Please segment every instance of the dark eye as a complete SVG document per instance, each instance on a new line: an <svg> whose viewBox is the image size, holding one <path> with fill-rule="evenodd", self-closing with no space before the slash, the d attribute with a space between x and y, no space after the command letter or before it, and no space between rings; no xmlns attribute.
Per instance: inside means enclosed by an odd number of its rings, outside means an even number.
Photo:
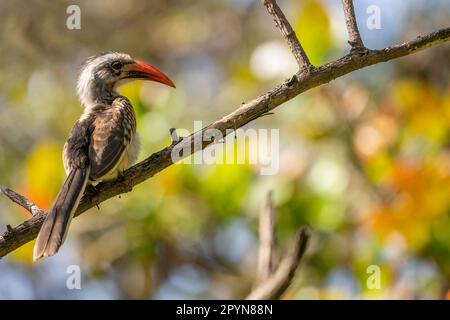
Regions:
<svg viewBox="0 0 450 320"><path fill-rule="evenodd" d="M111 65L111 67L115 70L120 70L123 66L123 64L119 61L114 61Z"/></svg>

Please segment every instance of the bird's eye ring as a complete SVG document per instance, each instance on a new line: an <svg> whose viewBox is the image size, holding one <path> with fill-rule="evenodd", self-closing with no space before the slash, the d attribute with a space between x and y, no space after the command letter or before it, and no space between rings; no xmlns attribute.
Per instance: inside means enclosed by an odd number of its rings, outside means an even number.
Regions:
<svg viewBox="0 0 450 320"><path fill-rule="evenodd" d="M112 63L111 66L114 70L120 70L122 68L123 64L121 62L117 61L116 61Z"/></svg>

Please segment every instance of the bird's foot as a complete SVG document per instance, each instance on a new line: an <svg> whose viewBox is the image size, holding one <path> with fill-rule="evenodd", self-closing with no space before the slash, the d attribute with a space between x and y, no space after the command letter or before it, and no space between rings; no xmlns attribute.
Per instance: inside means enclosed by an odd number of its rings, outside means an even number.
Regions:
<svg viewBox="0 0 450 320"><path fill-rule="evenodd" d="M87 187L87 192L92 195L95 195L99 193L99 189L95 186L91 184L90 183Z"/></svg>
<svg viewBox="0 0 450 320"><path fill-rule="evenodd" d="M90 197L94 197L99 193L99 189L95 186L91 184L90 184L86 187L86 191L85 191ZM100 209L99 204L95 204L95 205L99 211Z"/></svg>
<svg viewBox="0 0 450 320"><path fill-rule="evenodd" d="M124 182L125 180L125 178L124 171L118 171L118 174L116 180L119 182Z"/></svg>

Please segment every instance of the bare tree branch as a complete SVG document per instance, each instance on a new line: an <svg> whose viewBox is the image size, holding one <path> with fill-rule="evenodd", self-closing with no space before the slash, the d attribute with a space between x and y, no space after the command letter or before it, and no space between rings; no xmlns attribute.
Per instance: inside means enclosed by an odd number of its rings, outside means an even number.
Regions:
<svg viewBox="0 0 450 320"><path fill-rule="evenodd" d="M272 17L274 21L276 26L286 40L301 70L309 71L312 67L310 62L295 33L292 27L286 18L284 14L278 5L275 0L261 0L268 12Z"/></svg>
<svg viewBox="0 0 450 320"><path fill-rule="evenodd" d="M181 141L181 139L178 135L175 128L170 128L169 132L170 132L171 137L172 141L172 144L175 144Z"/></svg>
<svg viewBox="0 0 450 320"><path fill-rule="evenodd" d="M277 266L273 266L275 251L274 243L275 235L275 210L272 198L272 190L267 196L265 205L260 214L259 231L259 242L260 240L258 263L258 271L254 287L246 299L249 300L256 300L279 299L291 283L305 251L308 243L309 236L305 228L302 228L297 232L293 242L287 251L286 255Z"/></svg>
<svg viewBox="0 0 450 320"><path fill-rule="evenodd" d="M352 51L358 50L359 51L366 51L362 40L360 34L357 24L355 13L354 11L353 0L342 0L347 28L349 39L349 43L352 47Z"/></svg>
<svg viewBox="0 0 450 320"><path fill-rule="evenodd" d="M272 272L272 268L274 248L275 247L274 242L275 225L274 224L275 217L275 213L273 201L272 196L272 191L267 194L266 202L262 210L260 215L259 228L259 241L258 268L257 278L255 282L255 286L257 286L268 278Z"/></svg>
<svg viewBox="0 0 450 320"><path fill-rule="evenodd" d="M337 60L313 69L306 73L300 72L290 78L280 85L247 103L240 105L235 111L205 127L201 130L181 139L181 141L153 154L146 159L125 171L121 179L113 181L100 183L95 189L89 188L85 193L75 214L76 216L106 200L123 193L130 192L134 186L148 179L173 164L172 151L177 151L178 146L194 146L198 148L190 148L188 152L182 154L182 158L186 157L196 151L204 149L210 144L216 142L211 140L203 141L204 132L213 129L219 130L224 135L262 116L285 102L310 89L319 86L351 72L362 68L408 55L438 44L448 41L450 37L450 28L445 28L402 44L393 46L380 50L368 50L366 55L359 55L349 54ZM46 215L41 211L29 220L24 222L9 232L0 237L0 258L35 238ZM32 212L32 208L25 208ZM194 143L200 140L200 144Z"/></svg>
<svg viewBox="0 0 450 320"><path fill-rule="evenodd" d="M34 203L23 196L8 188L4 186L0 185L0 192L7 196L9 199L18 204L30 212L32 216L35 216L39 214L41 214L45 211L42 210L36 205Z"/></svg>
<svg viewBox="0 0 450 320"><path fill-rule="evenodd" d="M309 237L308 233L304 227L298 231L290 248L286 255L281 261L275 272L274 272L264 281L258 286L247 296L246 300L261 300L276 299L280 298L291 283L292 279L293 279L298 266L306 250Z"/></svg>

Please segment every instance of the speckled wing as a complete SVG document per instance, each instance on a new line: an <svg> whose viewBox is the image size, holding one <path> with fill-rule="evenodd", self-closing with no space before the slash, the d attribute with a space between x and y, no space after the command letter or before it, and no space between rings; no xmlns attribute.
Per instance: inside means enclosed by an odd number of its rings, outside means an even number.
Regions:
<svg viewBox="0 0 450 320"><path fill-rule="evenodd" d="M90 137L93 130L93 126L94 116L86 116L75 123L63 148L63 162L65 170L67 177L73 169L83 169L89 167L89 153Z"/></svg>
<svg viewBox="0 0 450 320"><path fill-rule="evenodd" d="M90 176L90 180L99 180L112 174L120 163L131 140L133 131L135 130L135 123L134 112L131 105L127 99L121 97L114 100L111 106L106 106L98 105L94 111L96 116L93 125L94 128L91 137L89 152L89 157L91 169ZM131 116L127 113L133 112Z"/></svg>

